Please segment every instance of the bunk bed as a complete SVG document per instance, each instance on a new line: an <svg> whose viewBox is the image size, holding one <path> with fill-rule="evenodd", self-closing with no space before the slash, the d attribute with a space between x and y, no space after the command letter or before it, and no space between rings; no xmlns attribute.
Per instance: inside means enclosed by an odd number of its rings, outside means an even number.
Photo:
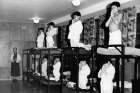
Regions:
<svg viewBox="0 0 140 93"><path fill-rule="evenodd" d="M83 48L79 47L68 47L66 48L61 48L63 49L57 48L41 48L43 49L38 48L34 48L23 50L23 59L26 59L23 62L23 68L26 68L23 71L23 76L26 77L28 82L35 81L39 81L39 82L47 85L49 89L49 86L52 85L60 85L60 93L62 93L63 92L64 82L65 84L64 80L63 75L64 77L63 71L65 64L64 59L67 55L67 57L72 56L76 59L76 68L79 69L78 65L81 57L92 58L92 53L91 51L87 51ZM49 80L47 80L41 76L41 71L39 75L35 74L36 70L35 72L36 68L35 70L36 65L36 61L37 59L39 61L39 65L41 65L42 61L42 59L44 55L47 55L48 56L48 60L49 62L48 66L50 66L51 60L52 58L50 57L55 56L60 56L62 61L61 62L61 71L60 75L61 73L60 81L56 83L56 82ZM76 87L74 91L76 91L76 93L78 93L79 89L78 91L78 77L77 75ZM49 79L50 72L49 70L48 73L48 77ZM32 68L32 64L34 64L33 66ZM75 73L78 73L78 69L77 72ZM48 93L49 93L49 91L48 89Z"/></svg>
<svg viewBox="0 0 140 93"><path fill-rule="evenodd" d="M43 84L48 86L47 90L49 93L49 86L52 85L60 85L60 82L57 82L49 80L42 76L41 66L42 62L42 60L43 56L47 56L48 58L48 65L46 66L50 67L52 65L50 65L52 61L52 58L55 56L60 56L61 58L61 49L57 48L33 48L29 49L23 50L23 60L25 56L26 61L25 59L23 62L23 64L25 64L23 68L24 68L23 73L23 77L26 77L26 80L29 82L39 82L39 84ZM38 73L35 72L37 72L36 69L37 71L36 67L37 63L36 65L36 60L38 63L39 68L40 66ZM49 79L50 77L50 72L52 71L48 70L47 73Z"/></svg>
<svg viewBox="0 0 140 93"><path fill-rule="evenodd" d="M119 76L116 78L118 78L117 81L117 93L124 93L124 82L125 66L125 59L131 58L140 59L140 49L132 47L126 47L123 45L109 45L108 48L104 48L103 46L95 46L96 48L97 49L93 52L96 52L97 55L102 55L106 57L107 59L112 58L121 58L121 60L117 60L120 62L116 62L116 63L118 67L117 66L117 71L115 71L119 73L119 65L121 68L121 79L120 77L121 81L121 87L119 84ZM138 78L137 71L138 73L137 69L138 71L137 67L138 63L139 62L135 61L135 65L134 70L135 68L134 73L134 80L135 82Z"/></svg>

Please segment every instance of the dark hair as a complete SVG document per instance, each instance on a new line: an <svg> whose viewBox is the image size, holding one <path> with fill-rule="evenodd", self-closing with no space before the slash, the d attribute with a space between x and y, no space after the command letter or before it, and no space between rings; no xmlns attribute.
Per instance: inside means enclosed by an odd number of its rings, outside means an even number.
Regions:
<svg viewBox="0 0 140 93"><path fill-rule="evenodd" d="M61 57L59 56L54 56L53 59L53 63L54 65L54 61L58 58L60 61L61 63Z"/></svg>
<svg viewBox="0 0 140 93"><path fill-rule="evenodd" d="M53 58L53 62L56 58L59 58L61 61L61 57L59 56L54 56Z"/></svg>
<svg viewBox="0 0 140 93"><path fill-rule="evenodd" d="M54 22L50 22L49 21L48 26L52 26L55 27L55 23Z"/></svg>
<svg viewBox="0 0 140 93"><path fill-rule="evenodd" d="M72 20L76 14L76 16L81 16L81 13L78 11L73 12L71 15Z"/></svg>
<svg viewBox="0 0 140 93"><path fill-rule="evenodd" d="M44 30L44 28L40 27L42 28L38 28L38 31L41 30L45 31Z"/></svg>
<svg viewBox="0 0 140 93"><path fill-rule="evenodd" d="M115 1L111 3L106 6L106 14L105 19L103 24L107 23L106 22L109 18L111 13L112 7L113 6L120 7L120 3L117 1ZM105 27L106 28L104 24L103 27Z"/></svg>
<svg viewBox="0 0 140 93"><path fill-rule="evenodd" d="M120 3L117 1L115 1L111 3L110 6L110 7L115 6L120 7Z"/></svg>
<svg viewBox="0 0 140 93"><path fill-rule="evenodd" d="M46 54L45 56L44 54L43 59L47 59L46 58L48 59L48 56Z"/></svg>
<svg viewBox="0 0 140 93"><path fill-rule="evenodd" d="M80 61L86 61L87 64L89 62L89 58L85 56L86 57L82 56L78 59L80 59Z"/></svg>

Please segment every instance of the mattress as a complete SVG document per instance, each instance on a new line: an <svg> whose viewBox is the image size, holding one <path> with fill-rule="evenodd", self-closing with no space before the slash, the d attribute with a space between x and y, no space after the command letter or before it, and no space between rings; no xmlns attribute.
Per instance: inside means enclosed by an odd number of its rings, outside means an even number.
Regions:
<svg viewBox="0 0 140 93"><path fill-rule="evenodd" d="M85 50L84 48L80 47L68 47L70 48L65 48L63 49L63 53L66 55L74 55L78 54L82 55L90 55L91 51ZM80 53L78 53L78 52L79 52Z"/></svg>
<svg viewBox="0 0 140 93"><path fill-rule="evenodd" d="M107 55L121 55L121 52L120 52L116 49L115 48L111 49L113 48L109 49L100 47L98 49L97 47L97 52L98 54ZM140 56L140 49L139 48L129 47L124 47L125 52L124 55L138 56Z"/></svg>

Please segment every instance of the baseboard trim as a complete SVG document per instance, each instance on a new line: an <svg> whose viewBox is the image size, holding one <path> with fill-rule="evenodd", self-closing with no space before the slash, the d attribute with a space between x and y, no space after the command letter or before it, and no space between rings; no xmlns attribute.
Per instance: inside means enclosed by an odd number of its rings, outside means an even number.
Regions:
<svg viewBox="0 0 140 93"><path fill-rule="evenodd" d="M13 79L0 79L0 81L11 81ZM17 80L21 80L23 79L19 79Z"/></svg>

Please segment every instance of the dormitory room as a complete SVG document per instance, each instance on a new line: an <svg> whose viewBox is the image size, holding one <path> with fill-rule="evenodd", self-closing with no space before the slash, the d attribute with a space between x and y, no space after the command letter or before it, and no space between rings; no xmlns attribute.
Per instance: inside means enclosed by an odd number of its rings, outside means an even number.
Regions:
<svg viewBox="0 0 140 93"><path fill-rule="evenodd" d="M0 69L0 93L139 93L140 79L140 9L140 0L0 0Z"/></svg>

